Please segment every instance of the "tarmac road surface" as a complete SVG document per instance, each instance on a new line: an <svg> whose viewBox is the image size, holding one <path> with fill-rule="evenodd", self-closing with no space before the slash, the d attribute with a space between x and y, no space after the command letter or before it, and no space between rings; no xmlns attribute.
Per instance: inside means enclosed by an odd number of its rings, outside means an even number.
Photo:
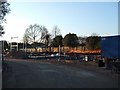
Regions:
<svg viewBox="0 0 120 90"><path fill-rule="evenodd" d="M4 61L7 63L8 67L8 68L4 73L3 71L2 80L2 88L118 88L118 77L116 76L109 75L109 77L105 74L95 72L88 69L83 68L85 67L79 68L77 68L64 65L49 63L50 62L34 61L13 60Z"/></svg>

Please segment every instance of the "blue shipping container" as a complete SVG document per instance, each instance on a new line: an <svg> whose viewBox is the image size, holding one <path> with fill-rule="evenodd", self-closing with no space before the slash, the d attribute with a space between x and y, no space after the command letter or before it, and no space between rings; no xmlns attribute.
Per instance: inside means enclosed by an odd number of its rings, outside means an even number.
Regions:
<svg viewBox="0 0 120 90"><path fill-rule="evenodd" d="M120 43L119 45L120 41L120 35L115 35L117 36L111 36L101 37L101 57L112 58L113 59L120 58L120 52L119 54L120 48Z"/></svg>

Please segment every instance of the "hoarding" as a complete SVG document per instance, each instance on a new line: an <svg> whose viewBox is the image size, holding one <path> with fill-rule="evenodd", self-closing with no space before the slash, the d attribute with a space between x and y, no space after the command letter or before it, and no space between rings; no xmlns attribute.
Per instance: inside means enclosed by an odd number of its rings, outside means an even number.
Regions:
<svg viewBox="0 0 120 90"><path fill-rule="evenodd" d="M101 37L101 57L110 58L111 58L115 59L120 58L120 52L119 54L120 48L120 43L119 45L120 41L119 43L120 39L120 35L115 35L117 36L111 36Z"/></svg>

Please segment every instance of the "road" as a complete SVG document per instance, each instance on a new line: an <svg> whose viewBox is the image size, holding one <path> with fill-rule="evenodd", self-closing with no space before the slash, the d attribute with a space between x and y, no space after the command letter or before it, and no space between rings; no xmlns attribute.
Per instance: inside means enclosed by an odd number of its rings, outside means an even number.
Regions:
<svg viewBox="0 0 120 90"><path fill-rule="evenodd" d="M10 60L8 61L4 61L7 63L8 67L7 71L4 72L2 77L3 83L2 88L118 88L118 77L116 76L109 75L109 77L105 74L95 72L91 70L83 68L77 68L69 66L57 64L50 63L48 62L34 61Z"/></svg>

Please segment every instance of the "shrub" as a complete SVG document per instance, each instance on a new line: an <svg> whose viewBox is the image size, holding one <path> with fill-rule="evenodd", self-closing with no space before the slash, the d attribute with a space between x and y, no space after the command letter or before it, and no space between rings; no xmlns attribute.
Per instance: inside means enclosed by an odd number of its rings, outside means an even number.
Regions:
<svg viewBox="0 0 120 90"><path fill-rule="evenodd" d="M28 58L28 54L26 52L20 51L11 51L13 52L9 52L6 56L6 57L10 58L23 59L27 59Z"/></svg>

